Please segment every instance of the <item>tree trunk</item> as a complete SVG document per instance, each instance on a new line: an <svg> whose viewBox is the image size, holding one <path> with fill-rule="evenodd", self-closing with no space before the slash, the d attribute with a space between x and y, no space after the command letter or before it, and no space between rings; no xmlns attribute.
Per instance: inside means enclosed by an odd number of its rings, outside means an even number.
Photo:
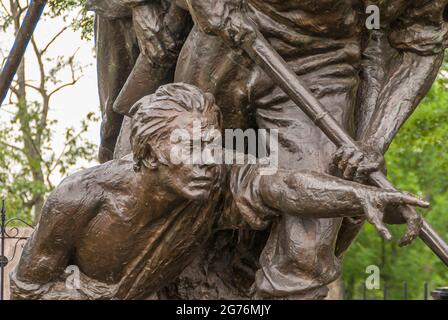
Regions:
<svg viewBox="0 0 448 320"><path fill-rule="evenodd" d="M18 116L20 125L20 129L22 136L24 145L24 149L31 172L33 181L44 185L44 175L42 169L42 164L40 144L36 144L33 138L29 123L30 119L30 115L27 109L26 77L25 66L25 59L24 57L17 71L17 88L16 93L18 101ZM15 35L16 37L20 29L22 12L20 12L19 2L17 1L10 0L11 11L13 18ZM31 202L34 208L35 215L34 222L37 223L43 206L44 198L42 193L38 192L33 195Z"/></svg>

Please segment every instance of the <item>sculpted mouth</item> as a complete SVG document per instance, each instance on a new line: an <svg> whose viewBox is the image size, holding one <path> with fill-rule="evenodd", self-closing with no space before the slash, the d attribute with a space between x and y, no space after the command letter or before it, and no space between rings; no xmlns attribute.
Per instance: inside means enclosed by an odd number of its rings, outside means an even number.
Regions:
<svg viewBox="0 0 448 320"><path fill-rule="evenodd" d="M214 179L210 176L211 177L202 175L200 176L195 176L191 179L194 181L208 181L210 182Z"/></svg>

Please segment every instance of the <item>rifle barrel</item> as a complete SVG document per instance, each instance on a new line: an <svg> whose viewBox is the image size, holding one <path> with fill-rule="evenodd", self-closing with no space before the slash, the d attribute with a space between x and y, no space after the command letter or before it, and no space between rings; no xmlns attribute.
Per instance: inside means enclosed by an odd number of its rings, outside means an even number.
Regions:
<svg viewBox="0 0 448 320"><path fill-rule="evenodd" d="M256 36L250 41L243 41L243 48L248 55L276 82L295 103L324 133L336 146L340 147L344 145L349 146L356 150L360 150L357 144L354 140L325 109L298 77L288 66L283 59L275 50L259 31L256 31ZM421 230L419 236L428 247L448 266L448 246L432 227L423 219L423 225ZM373 172L370 177L371 183L381 188L397 190L387 179L383 173L379 172ZM415 211L415 208L408 206L403 206L402 209Z"/></svg>

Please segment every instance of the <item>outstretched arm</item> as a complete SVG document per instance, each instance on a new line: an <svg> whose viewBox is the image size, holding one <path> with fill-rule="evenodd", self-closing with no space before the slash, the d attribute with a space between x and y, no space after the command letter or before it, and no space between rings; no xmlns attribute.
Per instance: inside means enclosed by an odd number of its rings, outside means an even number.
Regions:
<svg viewBox="0 0 448 320"><path fill-rule="evenodd" d="M350 180L366 181L369 173L383 168L385 162L383 157L398 131L416 108L422 99L427 93L436 77L443 59L444 49L447 45L448 31L448 24L446 19L448 0L421 1L417 0L409 4L405 12L388 27L384 27L379 30L370 31L366 47L363 52L363 58L361 68L361 81L358 99L359 103L357 110L357 140L366 152L357 154L352 150L342 147L335 156L333 168L338 168L333 171ZM338 257L345 251L359 232L362 226L362 219L344 219L337 243L337 251ZM389 215L389 222L404 223L405 219L399 215ZM408 223L419 224L420 217L408 217Z"/></svg>
<svg viewBox="0 0 448 320"><path fill-rule="evenodd" d="M391 235L383 223L383 218L385 210L392 206L405 205L428 207L429 204L411 195L405 193L388 191L344 180L328 175L305 171L293 172L281 170L276 175L260 177L260 194L265 203L277 210L284 213L311 218L333 218L358 216L363 213L367 220L372 223L384 238L390 239Z"/></svg>
<svg viewBox="0 0 448 320"><path fill-rule="evenodd" d="M232 200L228 206L237 209L245 221L253 228L259 230L266 228L272 218L285 214L315 219L330 218L352 217L362 215L371 223L372 223L383 237L390 239L391 235L383 223L383 217L385 211L398 205L406 205L428 207L429 204L412 195L395 191L388 191L345 180L329 175L308 171L278 170L274 175L261 175L259 171L263 168L248 164L244 166L234 166L231 171L230 188L232 195Z"/></svg>
<svg viewBox="0 0 448 320"><path fill-rule="evenodd" d="M334 159L334 167L339 167L340 175L347 179L365 181L369 173L385 166L383 157L398 131L413 112L427 92L436 76L443 58L443 52L435 55L424 56L411 52L404 52L400 53L391 48L388 40L380 32L376 32L375 38L371 40L363 62L363 79L360 98L360 106L358 110L358 140L367 153L363 155L356 155L353 151L346 149L339 150ZM363 217L344 219L338 236L336 253L339 257L345 252L361 230L363 223ZM402 223L406 221L394 212L393 216L388 214L389 222ZM417 223L420 217L411 218ZM388 63L386 56L395 63Z"/></svg>

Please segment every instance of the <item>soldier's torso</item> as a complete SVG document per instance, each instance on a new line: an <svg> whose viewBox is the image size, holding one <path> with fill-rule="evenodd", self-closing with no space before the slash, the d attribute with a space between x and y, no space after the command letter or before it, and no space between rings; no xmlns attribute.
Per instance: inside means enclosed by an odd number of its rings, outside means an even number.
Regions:
<svg viewBox="0 0 448 320"><path fill-rule="evenodd" d="M350 0L329 0L317 1L309 0L305 1L295 0L249 0L249 6L253 7L273 20L287 27L292 30L306 34L314 34L325 37L325 36L343 38L353 36L356 32L358 25L358 11L360 7L360 1Z"/></svg>
<svg viewBox="0 0 448 320"><path fill-rule="evenodd" d="M382 25L397 18L412 1L401 0L248 0L248 13L257 25L259 29L302 80L318 94L324 91L353 92L357 91L358 79L362 54L362 38L367 30L365 24L367 6L371 4L379 5L380 9ZM254 127L253 111L247 106L263 98L265 93L272 91L273 85L264 74L248 74L240 62L222 42L218 37L211 37L194 30L187 41L181 54L175 80L189 82L215 94L224 114L224 125L228 128ZM333 115L346 125L353 112L353 104L349 101L344 105L331 105ZM279 100L274 96L271 102L263 100L263 105L273 105ZM250 91L250 97L245 95Z"/></svg>
<svg viewBox="0 0 448 320"><path fill-rule="evenodd" d="M259 8L266 8L270 10L264 12L272 17L277 16L285 21L294 22L297 26L306 25L307 19L311 19L315 22L312 27L325 29L335 33L338 26L352 26L357 20L356 16L364 14L367 6L371 5L375 5L379 7L382 18L388 20L394 19L415 1L403 0L307 0L303 1L299 0L248 0L248 3ZM332 22L331 29L327 26ZM323 24L318 26L317 21Z"/></svg>
<svg viewBox="0 0 448 320"><path fill-rule="evenodd" d="M197 203L187 200L183 200L169 210L162 211L151 205L151 199L147 199L146 203L142 203L132 194L128 192L119 196L113 186L109 186L112 190L105 190L104 200L101 208L85 229L84 233L76 244L71 261L79 267L84 274L93 279L110 284L119 284L122 280L133 285L132 298L144 298L175 276L189 263L198 249L208 237L215 219L215 212L216 198L219 194L218 190L213 191L210 197L210 203Z"/></svg>
<svg viewBox="0 0 448 320"><path fill-rule="evenodd" d="M122 276L127 266L143 252L145 246L149 244L153 239L152 238L156 231L153 224L159 219L155 218L149 219L148 217L154 216L157 212L152 212L150 207L143 207L133 200L131 196L122 196L118 197L110 196L106 196L102 207L86 228L83 235L77 244L74 259L76 263L87 276L100 281L108 283L117 283Z"/></svg>

